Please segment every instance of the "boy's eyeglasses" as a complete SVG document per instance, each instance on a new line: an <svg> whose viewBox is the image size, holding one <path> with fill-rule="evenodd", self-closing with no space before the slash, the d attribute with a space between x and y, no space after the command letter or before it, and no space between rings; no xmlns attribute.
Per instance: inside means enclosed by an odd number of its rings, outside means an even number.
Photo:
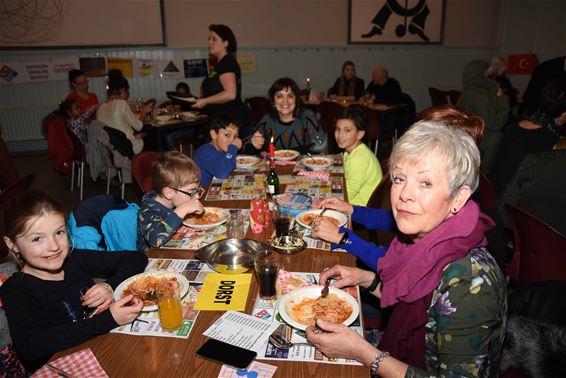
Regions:
<svg viewBox="0 0 566 378"><path fill-rule="evenodd" d="M191 192L184 191L180 189L172 188L172 189L182 193L192 198L196 196L200 196L203 194L204 188L203 188L199 186L194 190Z"/></svg>

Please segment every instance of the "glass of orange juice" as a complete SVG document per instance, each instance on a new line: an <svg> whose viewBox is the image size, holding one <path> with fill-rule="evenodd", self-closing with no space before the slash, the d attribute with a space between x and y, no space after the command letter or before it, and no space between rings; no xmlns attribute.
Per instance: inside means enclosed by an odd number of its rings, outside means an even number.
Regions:
<svg viewBox="0 0 566 378"><path fill-rule="evenodd" d="M181 298L179 284L175 281L170 281L157 287L158 307L160 321L162 329L169 331L176 331L182 324L182 313Z"/></svg>

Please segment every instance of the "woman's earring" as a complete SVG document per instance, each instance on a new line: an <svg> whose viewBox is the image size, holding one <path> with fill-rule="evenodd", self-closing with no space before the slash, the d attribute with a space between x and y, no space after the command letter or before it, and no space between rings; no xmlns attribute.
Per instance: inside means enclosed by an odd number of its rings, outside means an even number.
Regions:
<svg viewBox="0 0 566 378"><path fill-rule="evenodd" d="M455 206L454 208L452 208L451 212L453 213L451 214L456 214L458 210Z"/></svg>

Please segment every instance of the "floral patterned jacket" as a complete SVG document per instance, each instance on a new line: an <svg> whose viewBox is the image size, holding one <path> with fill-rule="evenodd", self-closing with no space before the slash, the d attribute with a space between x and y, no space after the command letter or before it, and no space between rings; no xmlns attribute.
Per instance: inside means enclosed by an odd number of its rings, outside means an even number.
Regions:
<svg viewBox="0 0 566 378"><path fill-rule="evenodd" d="M504 340L507 310L506 280L493 258L485 248L471 250L467 256L448 265L444 269L440 284L433 294L431 305L428 311L428 322L426 326L425 356L426 372L410 366L406 373L406 377L499 377L499 369L502 346Z"/></svg>

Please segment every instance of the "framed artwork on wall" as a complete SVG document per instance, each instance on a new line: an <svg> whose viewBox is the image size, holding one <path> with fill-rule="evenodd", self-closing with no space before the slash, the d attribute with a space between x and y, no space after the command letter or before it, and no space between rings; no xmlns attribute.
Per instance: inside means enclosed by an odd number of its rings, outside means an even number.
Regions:
<svg viewBox="0 0 566 378"><path fill-rule="evenodd" d="M444 35L445 0L349 0L348 27L348 44L442 44Z"/></svg>

